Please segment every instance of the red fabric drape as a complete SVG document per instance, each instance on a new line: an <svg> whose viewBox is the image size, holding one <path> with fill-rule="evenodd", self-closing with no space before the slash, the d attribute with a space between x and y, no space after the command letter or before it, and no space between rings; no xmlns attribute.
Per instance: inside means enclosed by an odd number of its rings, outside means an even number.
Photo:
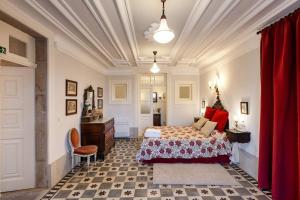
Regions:
<svg viewBox="0 0 300 200"><path fill-rule="evenodd" d="M260 123L259 168L258 177L259 187L263 189L271 189L273 199L278 200L295 200L300 199L300 168L299 164L300 136L300 9L295 12L262 31L261 46L261 116Z"/></svg>

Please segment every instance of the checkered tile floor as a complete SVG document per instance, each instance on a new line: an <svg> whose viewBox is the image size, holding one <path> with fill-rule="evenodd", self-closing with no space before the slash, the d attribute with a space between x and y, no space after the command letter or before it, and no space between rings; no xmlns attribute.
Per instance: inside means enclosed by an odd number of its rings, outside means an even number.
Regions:
<svg viewBox="0 0 300 200"><path fill-rule="evenodd" d="M55 200L109 200L147 200L145 199L158 200L160 199L165 200L265 200L270 199L270 192L263 192L258 189L256 181L235 165L228 165L224 167L242 186L230 187L215 186L209 185L204 186L186 185L154 185L152 180L153 178L153 166L149 164L145 165L136 162L135 157L140 145L140 140L118 140L115 147L106 157L104 161L98 161L96 166L91 165L89 171L86 166L82 167L77 166L73 171L68 174L41 199L46 200L52 199Z"/></svg>

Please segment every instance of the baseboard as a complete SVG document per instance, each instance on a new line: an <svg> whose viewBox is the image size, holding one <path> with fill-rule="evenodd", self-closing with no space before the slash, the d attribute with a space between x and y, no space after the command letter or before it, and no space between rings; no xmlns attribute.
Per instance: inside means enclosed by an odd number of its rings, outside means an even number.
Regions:
<svg viewBox="0 0 300 200"><path fill-rule="evenodd" d="M257 157L250 154L242 149L239 150L240 158L240 164L239 162L238 166L250 175L257 180L258 180L258 159Z"/></svg>
<svg viewBox="0 0 300 200"><path fill-rule="evenodd" d="M71 169L71 158L70 154L66 154L64 155L55 161L48 165L48 174L49 186L52 187L62 179Z"/></svg>

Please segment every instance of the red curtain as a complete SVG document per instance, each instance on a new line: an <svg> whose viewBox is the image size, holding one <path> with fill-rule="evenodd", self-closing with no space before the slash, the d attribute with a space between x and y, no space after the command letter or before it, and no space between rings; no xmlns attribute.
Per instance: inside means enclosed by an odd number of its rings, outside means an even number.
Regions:
<svg viewBox="0 0 300 200"><path fill-rule="evenodd" d="M271 189L273 199L278 200L300 200L300 167L299 163L300 157L300 79L300 10L298 10L267 28L262 31L261 46L261 108L260 131L259 160L258 182L261 189Z"/></svg>

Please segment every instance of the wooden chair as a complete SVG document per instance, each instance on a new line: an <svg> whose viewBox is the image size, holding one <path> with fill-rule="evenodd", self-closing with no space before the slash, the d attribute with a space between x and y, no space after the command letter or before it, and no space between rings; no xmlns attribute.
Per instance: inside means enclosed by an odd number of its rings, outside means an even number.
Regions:
<svg viewBox="0 0 300 200"><path fill-rule="evenodd" d="M95 165L96 165L97 155L97 146L95 145L91 145L81 146L79 133L78 132L76 128L72 128L69 132L69 143L71 147L72 168L73 170L74 164L74 157L76 156L80 158L82 157L86 157L87 159L88 169L89 167L90 161L90 157L93 156L94 156Z"/></svg>

